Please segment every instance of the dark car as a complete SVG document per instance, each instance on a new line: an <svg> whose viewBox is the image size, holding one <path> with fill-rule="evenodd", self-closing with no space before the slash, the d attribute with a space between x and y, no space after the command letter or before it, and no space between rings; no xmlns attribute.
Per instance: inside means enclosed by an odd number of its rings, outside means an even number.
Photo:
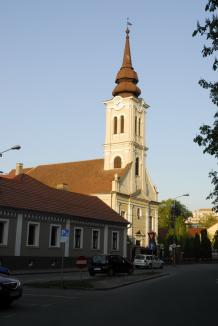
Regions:
<svg viewBox="0 0 218 326"><path fill-rule="evenodd" d="M9 275L10 273L9 268L5 267L0 265L0 275L1 273L4 274Z"/></svg>
<svg viewBox="0 0 218 326"><path fill-rule="evenodd" d="M119 255L96 255L92 256L91 261L89 267L89 272L92 277L96 274L101 273L105 273L112 276L116 274L117 273L126 273L130 274L133 272L134 268L133 264L125 258Z"/></svg>
<svg viewBox="0 0 218 326"><path fill-rule="evenodd" d="M0 274L0 307L3 306L5 306L11 304L12 302L13 301L21 297L22 295L22 286L19 280L7 277L2 274Z"/></svg>

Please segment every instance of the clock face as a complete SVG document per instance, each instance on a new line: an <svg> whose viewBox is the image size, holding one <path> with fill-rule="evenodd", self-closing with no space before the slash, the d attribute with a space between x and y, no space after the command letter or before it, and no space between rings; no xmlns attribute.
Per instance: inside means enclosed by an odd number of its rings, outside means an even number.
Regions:
<svg viewBox="0 0 218 326"><path fill-rule="evenodd" d="M119 110L120 109L124 106L124 104L121 98L119 97L115 99L115 109Z"/></svg>

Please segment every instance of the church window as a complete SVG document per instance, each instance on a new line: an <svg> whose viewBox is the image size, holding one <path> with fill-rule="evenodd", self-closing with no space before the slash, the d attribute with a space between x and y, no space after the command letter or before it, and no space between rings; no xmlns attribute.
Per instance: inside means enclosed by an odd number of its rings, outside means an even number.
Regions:
<svg viewBox="0 0 218 326"><path fill-rule="evenodd" d="M121 159L118 155L116 158L115 156L114 163L114 168L121 168Z"/></svg>
<svg viewBox="0 0 218 326"><path fill-rule="evenodd" d="M135 135L137 135L137 117L135 117Z"/></svg>
<svg viewBox="0 0 218 326"><path fill-rule="evenodd" d="M120 132L123 133L124 133L124 116L121 116L120 123Z"/></svg>
<svg viewBox="0 0 218 326"><path fill-rule="evenodd" d="M126 216L126 212L122 210L120 214L124 219Z"/></svg>
<svg viewBox="0 0 218 326"><path fill-rule="evenodd" d="M135 175L138 176L139 176L139 158L136 158L135 165Z"/></svg>
<svg viewBox="0 0 218 326"><path fill-rule="evenodd" d="M137 208L137 218L140 219L141 217L141 209L139 208Z"/></svg>
<svg viewBox="0 0 218 326"><path fill-rule="evenodd" d="M148 231L151 232L152 230L152 216L149 216L148 227Z"/></svg>
<svg viewBox="0 0 218 326"><path fill-rule="evenodd" d="M140 137L141 131L141 119L139 117L138 126L138 133Z"/></svg>
<svg viewBox="0 0 218 326"><path fill-rule="evenodd" d="M117 117L114 117L114 121L113 128L114 126L113 130L114 128L114 134L117 134Z"/></svg>

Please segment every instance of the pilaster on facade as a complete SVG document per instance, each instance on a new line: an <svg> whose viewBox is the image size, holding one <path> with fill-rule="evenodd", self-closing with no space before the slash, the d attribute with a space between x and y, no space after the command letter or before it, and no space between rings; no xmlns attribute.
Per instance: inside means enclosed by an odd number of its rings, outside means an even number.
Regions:
<svg viewBox="0 0 218 326"><path fill-rule="evenodd" d="M23 220L23 214L19 213L18 212L17 219L16 233L15 238L15 254L13 255L18 256L20 256L21 252L21 244L22 236Z"/></svg>

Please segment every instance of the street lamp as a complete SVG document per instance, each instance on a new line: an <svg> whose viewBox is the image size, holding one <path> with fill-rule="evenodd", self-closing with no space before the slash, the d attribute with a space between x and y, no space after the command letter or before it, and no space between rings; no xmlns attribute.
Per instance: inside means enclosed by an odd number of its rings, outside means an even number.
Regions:
<svg viewBox="0 0 218 326"><path fill-rule="evenodd" d="M21 146L19 145L16 145L12 146L12 147L1 152L0 153L0 157L2 157L2 154L8 151L13 150L20 150L21 148Z"/></svg>
<svg viewBox="0 0 218 326"><path fill-rule="evenodd" d="M176 263L176 239L175 241L176 236L175 223L176 225L175 220L176 215L175 217L176 201L176 199L182 197L187 197L189 196L188 192L187 194L185 194L178 196L173 199L174 200L173 203L173 215L172 213L173 217L173 246L172 244L173 252L173 263L174 267Z"/></svg>

